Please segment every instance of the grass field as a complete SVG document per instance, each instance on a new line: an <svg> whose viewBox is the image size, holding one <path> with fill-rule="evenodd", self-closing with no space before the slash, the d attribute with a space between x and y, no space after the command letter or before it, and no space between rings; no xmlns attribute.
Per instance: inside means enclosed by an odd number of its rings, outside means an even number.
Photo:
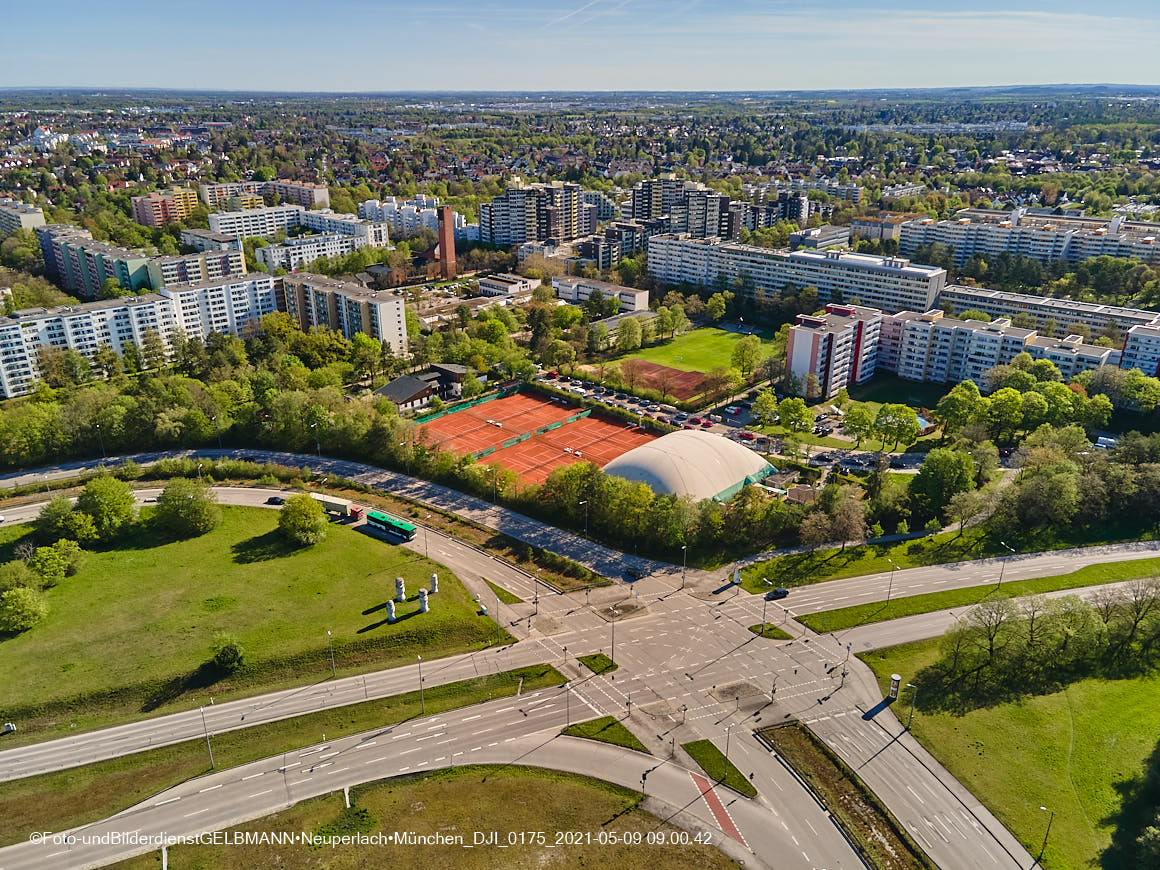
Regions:
<svg viewBox="0 0 1160 870"><path fill-rule="evenodd" d="M676 369L706 373L718 366L730 367L734 347L745 336L741 333L728 331L714 327L702 327L683 334L669 341L627 354L612 361L618 364L628 359L639 359ZM757 331L762 340L763 348L762 360L772 349L773 343L772 337L767 331Z"/></svg>
<svg viewBox="0 0 1160 870"><path fill-rule="evenodd" d="M80 572L46 593L51 612L45 621L25 633L0 641L7 712L20 722L20 738L43 737L55 730L72 730L189 706L195 697L230 697L330 674L327 631L332 631L338 668L348 673L412 662L418 652L434 657L484 647L496 639L495 623L477 614L475 603L450 571L410 551L333 524L323 544L290 551L276 531L277 512L253 508L224 507L221 526L209 534L186 542L166 542L142 526L115 547L87 554ZM219 631L236 635L246 652L246 667L224 681L218 672L201 668ZM382 606L393 595L396 576L406 577L409 601L397 607L398 621L388 626ZM430 613L418 614L417 592L433 570L440 574L440 592L432 597Z"/></svg>
<svg viewBox="0 0 1160 870"><path fill-rule="evenodd" d="M607 716L572 725L560 732L566 735L585 738L620 746L648 754L648 750L644 745L628 728L623 725L613 716Z"/></svg>
<svg viewBox="0 0 1160 870"><path fill-rule="evenodd" d="M61 830L100 819L131 806L171 786L209 772L206 742L198 739L88 765L5 783L0 793L0 843L14 843L26 838L32 830ZM418 691L213 735L212 742L215 761L219 770L300 748L327 737L331 739L396 724L419 716L422 708L429 715L564 683L564 677L550 665L533 666L427 688L421 701Z"/></svg>
<svg viewBox="0 0 1160 870"><path fill-rule="evenodd" d="M1122 802L1121 791L1141 773L1144 761L1154 751L1160 731L1160 676L1149 676L1132 679L1079 681L1062 691L956 715L917 708L912 726L915 736L1018 837L1034 857L1040 850L1048 819L1039 806L1046 806L1056 814L1043 862L1047 870L1085 870L1100 865L1099 854L1108 846ZM862 658L875 670L885 697L892 672L909 681L938 656L937 639L863 654ZM910 697L904 693L898 713L906 716ZM1121 865L1104 863L1105 870L1120 870Z"/></svg>
<svg viewBox="0 0 1160 870"><path fill-rule="evenodd" d="M849 395L856 401L878 404L897 403L933 409L939 401L949 390L948 385L936 383L920 383L907 380L883 373L879 373L864 385L856 385L849 388Z"/></svg>
<svg viewBox="0 0 1160 870"><path fill-rule="evenodd" d="M485 579L486 584L498 598L501 602L511 605L521 603L524 601L514 594L492 582Z"/></svg>
<svg viewBox="0 0 1160 870"><path fill-rule="evenodd" d="M792 640L792 636L780 628L773 624L769 623L751 625L748 630L763 638L775 640Z"/></svg>
<svg viewBox="0 0 1160 870"><path fill-rule="evenodd" d="M682 747L714 782L720 782L741 794L751 798L757 796L757 790L752 784L710 740L700 740L682 744Z"/></svg>
<svg viewBox="0 0 1160 870"><path fill-rule="evenodd" d="M620 667L612 661L608 656L602 653L597 653L578 657L579 661L595 674L601 674L617 670Z"/></svg>
<svg viewBox="0 0 1160 870"><path fill-rule="evenodd" d="M892 599L889 603L875 602L813 613L798 617L799 621L816 631L833 631L956 607L973 605L989 599L1013 598L1072 588L1076 588L1160 575L1160 557L1090 565L1065 574L1005 582L1001 587L991 584Z"/></svg>
<svg viewBox="0 0 1160 870"><path fill-rule="evenodd" d="M370 783L350 789L352 808L346 811L341 793L311 799L277 814L242 825L236 830L338 834L408 831L422 835L459 834L471 846L474 832L496 832L498 844L471 848L455 845L310 848L299 845L176 846L169 850L170 866L203 870L301 870L324 867L328 870L427 870L452 867L458 870L493 870L497 868L600 868L604 870L632 870L652 866L675 870L723 870L740 867L711 846L691 842L691 837L639 808L641 794L605 782L566 773L523 767L473 766ZM162 865L157 852L114 865L119 870L154 870ZM556 833L583 832L578 845L556 844ZM598 843L600 832L619 833L618 844ZM650 831L654 839L663 834L664 845L647 845ZM629 833L643 844L633 846L621 844ZM527 832L544 832L543 843Z"/></svg>

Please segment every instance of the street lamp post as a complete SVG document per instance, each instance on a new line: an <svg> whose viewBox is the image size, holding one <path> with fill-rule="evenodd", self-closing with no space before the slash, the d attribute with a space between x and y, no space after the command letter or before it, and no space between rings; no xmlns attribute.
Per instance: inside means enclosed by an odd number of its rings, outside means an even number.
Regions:
<svg viewBox="0 0 1160 870"><path fill-rule="evenodd" d="M210 737L206 723L204 711L204 707L199 707L203 724L203 730L205 735L211 768L211 769L216 767L214 761Z"/></svg>
<svg viewBox="0 0 1160 870"><path fill-rule="evenodd" d="M588 500L581 500L577 505L583 505L585 510L584 533L585 540L588 538Z"/></svg>
<svg viewBox="0 0 1160 870"><path fill-rule="evenodd" d="M570 680L564 684L566 696L566 727L570 727Z"/></svg>
<svg viewBox="0 0 1160 870"><path fill-rule="evenodd" d="M609 612L613 615L613 619L611 621L611 661L614 666L615 664L615 628L616 622L615 617L619 615L619 611L614 608L610 607Z"/></svg>
<svg viewBox="0 0 1160 870"><path fill-rule="evenodd" d="M219 445L219 451L223 450L222 449L222 445L221 432L220 428L217 424L217 416L215 415L210 418L215 423L215 430L217 438Z"/></svg>
<svg viewBox="0 0 1160 870"><path fill-rule="evenodd" d="M316 427L317 423L311 423L309 427L313 430L316 441L316 452L318 457L321 458L320 443L320 439Z"/></svg>
<svg viewBox="0 0 1160 870"><path fill-rule="evenodd" d="M330 657L332 668L332 678L336 678L336 670L333 646L332 634L329 629L327 632Z"/></svg>
<svg viewBox="0 0 1160 870"><path fill-rule="evenodd" d="M1054 817L1054 811L1042 805L1039 810L1051 813L1049 814L1049 820L1040 852L1036 860L1036 863L1041 863L1044 854Z"/></svg>
<svg viewBox="0 0 1160 870"><path fill-rule="evenodd" d="M1001 568L997 586L997 588L1001 588L1001 583L1002 585L1006 562L1004 558L1001 562ZM1017 552L1003 541L998 542L1014 556Z"/></svg>
<svg viewBox="0 0 1160 870"><path fill-rule="evenodd" d="M684 589L686 585L687 569L687 545L682 545L682 583L681 588Z"/></svg>
<svg viewBox="0 0 1160 870"><path fill-rule="evenodd" d="M911 704L906 727L906 731L910 731L914 713L918 687L914 684L907 683L906 686L912 690Z"/></svg>
<svg viewBox="0 0 1160 870"><path fill-rule="evenodd" d="M730 738L732 725L726 727L725 731L726 735L725 764L722 777L722 782L726 779L728 770L729 758L729 752Z"/></svg>
<svg viewBox="0 0 1160 870"><path fill-rule="evenodd" d="M424 546L425 558L429 558L428 539L428 528L427 524L431 517L431 513L425 514L424 535Z"/></svg>
<svg viewBox="0 0 1160 870"><path fill-rule="evenodd" d="M427 705L423 699L423 658L420 654L419 661L419 710L422 716L427 716Z"/></svg>
<svg viewBox="0 0 1160 870"><path fill-rule="evenodd" d="M892 566L888 587L888 595L885 603L889 603L892 592L892 585L894 573L898 567L894 561L888 557L887 559Z"/></svg>
<svg viewBox="0 0 1160 870"><path fill-rule="evenodd" d="M95 426L97 432L103 459L107 458L107 456L103 440L103 436L101 432L101 428L98 422Z"/></svg>

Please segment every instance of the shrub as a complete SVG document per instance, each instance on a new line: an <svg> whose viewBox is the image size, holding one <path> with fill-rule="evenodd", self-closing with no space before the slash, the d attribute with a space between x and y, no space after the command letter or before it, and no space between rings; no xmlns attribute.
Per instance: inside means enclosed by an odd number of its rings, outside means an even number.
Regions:
<svg viewBox="0 0 1160 870"><path fill-rule="evenodd" d="M0 593L19 588L35 588L39 583L39 579L36 573L23 561L14 561L0 565Z"/></svg>
<svg viewBox="0 0 1160 870"><path fill-rule="evenodd" d="M48 608L43 596L39 591L26 587L19 587L0 593L0 631L19 633L32 628L47 616Z"/></svg>
<svg viewBox="0 0 1160 870"><path fill-rule="evenodd" d="M77 501L77 510L92 517L98 538L103 541L109 541L118 535L124 527L132 523L135 517L136 505L133 494L127 483L110 476L104 475L91 480L86 484Z"/></svg>
<svg viewBox="0 0 1160 870"><path fill-rule="evenodd" d="M302 546L310 546L321 542L325 537L328 520L322 504L307 494L304 493L290 496L280 510L278 523L281 531L292 543Z"/></svg>
<svg viewBox="0 0 1160 870"><path fill-rule="evenodd" d="M187 478L175 478L168 483L157 501L157 508L152 521L175 538L185 539L203 535L217 526L221 519L221 511L209 486L199 480Z"/></svg>
<svg viewBox="0 0 1160 870"><path fill-rule="evenodd" d="M231 635L221 634L215 639L213 647L213 655L210 661L215 666L224 672L231 673L241 667L244 662L244 651L238 640Z"/></svg>

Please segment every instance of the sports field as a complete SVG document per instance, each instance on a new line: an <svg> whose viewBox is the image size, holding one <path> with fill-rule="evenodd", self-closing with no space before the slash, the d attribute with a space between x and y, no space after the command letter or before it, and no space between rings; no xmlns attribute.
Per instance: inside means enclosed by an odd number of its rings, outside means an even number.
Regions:
<svg viewBox="0 0 1160 870"><path fill-rule="evenodd" d="M518 474L527 483L542 483L554 468L580 461L589 461L601 467L622 454L653 439L653 435L638 426L592 416L562 400L517 393L443 416L422 425L422 438L444 450L462 454L474 453L481 463L496 463Z"/></svg>

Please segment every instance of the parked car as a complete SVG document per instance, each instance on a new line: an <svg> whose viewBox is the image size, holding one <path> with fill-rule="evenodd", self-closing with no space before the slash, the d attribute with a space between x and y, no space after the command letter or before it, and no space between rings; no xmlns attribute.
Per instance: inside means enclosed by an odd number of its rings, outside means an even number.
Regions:
<svg viewBox="0 0 1160 870"><path fill-rule="evenodd" d="M764 597L767 600L777 600L782 599L788 596L789 590L785 588L776 588L768 592Z"/></svg>
<svg viewBox="0 0 1160 870"><path fill-rule="evenodd" d="M702 418L698 416L694 416L689 418L689 423L696 425L700 425L702 422Z"/></svg>
<svg viewBox="0 0 1160 870"><path fill-rule="evenodd" d="M1 732L6 734L10 733L14 733L16 731L16 727L14 723L8 722L10 723L4 723L0 731Z"/></svg>
<svg viewBox="0 0 1160 870"><path fill-rule="evenodd" d="M717 423L721 423L722 419L721 415L717 414L710 414L708 418L711 422Z"/></svg>
<svg viewBox="0 0 1160 870"><path fill-rule="evenodd" d="M704 429L710 429L713 424L710 420L703 420L700 425Z"/></svg>
<svg viewBox="0 0 1160 870"><path fill-rule="evenodd" d="M645 568L634 566L630 566L623 571L627 577L634 579L640 579L647 576L649 572Z"/></svg>
<svg viewBox="0 0 1160 870"><path fill-rule="evenodd" d="M628 395L624 393L616 393L614 396L615 399L622 401L628 399Z"/></svg>
<svg viewBox="0 0 1160 870"><path fill-rule="evenodd" d="M730 406L725 409L726 413L733 415L739 415L741 412L741 408L736 406Z"/></svg>
<svg viewBox="0 0 1160 870"><path fill-rule="evenodd" d="M280 496L275 495L267 498L265 503L269 505L283 505L285 502L285 498Z"/></svg>
<svg viewBox="0 0 1160 870"><path fill-rule="evenodd" d="M753 441L757 438L756 434L748 430L744 430L739 433L739 437L745 440L749 441Z"/></svg>
<svg viewBox="0 0 1160 870"><path fill-rule="evenodd" d="M892 458L889 462L889 468L903 468L905 463L899 458Z"/></svg>

